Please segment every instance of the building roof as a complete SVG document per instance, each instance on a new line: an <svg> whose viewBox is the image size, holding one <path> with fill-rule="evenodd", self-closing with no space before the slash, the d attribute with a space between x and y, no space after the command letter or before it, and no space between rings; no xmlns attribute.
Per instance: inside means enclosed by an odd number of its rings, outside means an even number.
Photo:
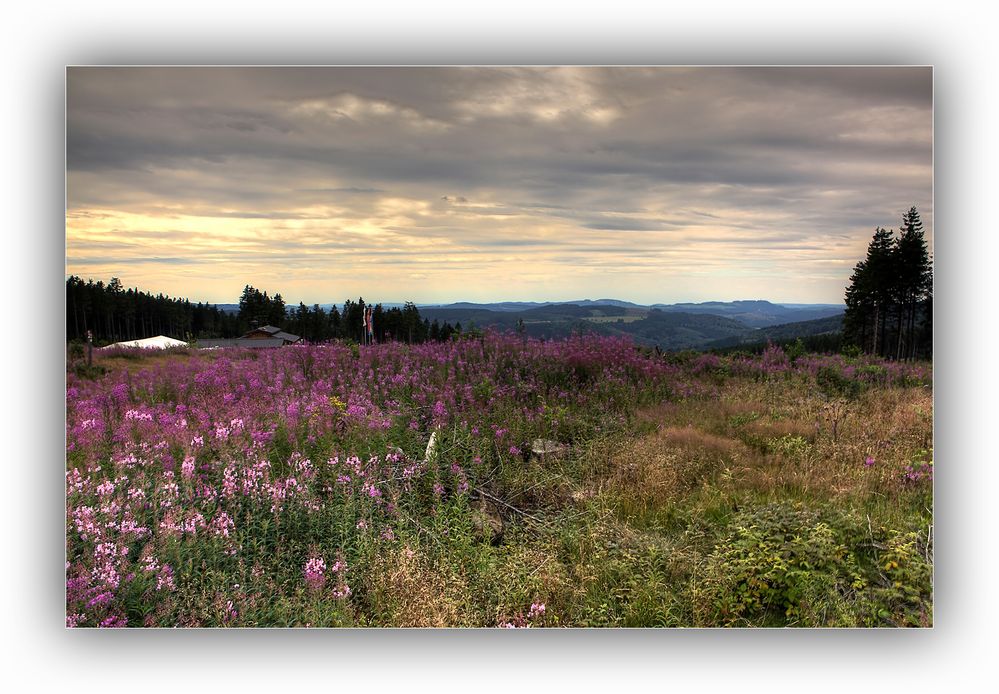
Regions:
<svg viewBox="0 0 999 694"><path fill-rule="evenodd" d="M246 338L226 339L206 339L197 341L197 347L201 349L210 349L236 347L249 348L270 348L283 346L285 342L282 338L273 338L249 339Z"/></svg>
<svg viewBox="0 0 999 694"><path fill-rule="evenodd" d="M269 325L254 328L243 335L242 338L248 338L253 334L262 332L271 335L272 337L281 339L288 342L295 342L300 341L301 337L284 331L277 327Z"/></svg>

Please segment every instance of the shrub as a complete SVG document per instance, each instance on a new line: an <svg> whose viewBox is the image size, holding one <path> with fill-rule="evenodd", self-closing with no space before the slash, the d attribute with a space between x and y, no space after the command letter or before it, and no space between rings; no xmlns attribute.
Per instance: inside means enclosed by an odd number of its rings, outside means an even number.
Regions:
<svg viewBox="0 0 999 694"><path fill-rule="evenodd" d="M75 363L72 368L73 372L77 377L89 380L96 380L108 373L108 369L98 364L88 365L84 363Z"/></svg>
<svg viewBox="0 0 999 694"><path fill-rule="evenodd" d="M886 621L897 626L928 626L928 602L932 593L932 566L929 548L920 533L893 531L887 541L885 549L878 557L880 570L883 574L883 581L873 589L874 621Z"/></svg>
<svg viewBox="0 0 999 694"><path fill-rule="evenodd" d="M863 391L863 385L858 381L847 377L837 368L833 366L821 366L816 375L816 382L821 392L830 398L839 397L854 399Z"/></svg>
<svg viewBox="0 0 999 694"><path fill-rule="evenodd" d="M801 357L805 355L807 350L800 336L796 341L785 348L785 353L792 364L796 362Z"/></svg>
<svg viewBox="0 0 999 694"><path fill-rule="evenodd" d="M828 617L841 614L843 598L866 584L859 566L849 548L852 531L842 518L831 522L814 512L789 505L771 505L741 512L735 517L709 557L702 588L697 591L696 608L701 624L768 626L790 622L802 626L815 626L826 623Z"/></svg>
<svg viewBox="0 0 999 694"><path fill-rule="evenodd" d="M85 346L83 342L78 340L74 340L69 343L68 348L68 354L70 359L82 359L85 355Z"/></svg>
<svg viewBox="0 0 999 694"><path fill-rule="evenodd" d="M884 365L874 364L859 366L855 373L858 379L867 383L886 384L889 379L888 372Z"/></svg>
<svg viewBox="0 0 999 694"><path fill-rule="evenodd" d="M785 503L747 509L735 515L707 558L704 580L693 591L696 620L699 625L756 626L927 626L931 623L932 579L931 529L923 533L862 523L845 513L828 509L817 511Z"/></svg>

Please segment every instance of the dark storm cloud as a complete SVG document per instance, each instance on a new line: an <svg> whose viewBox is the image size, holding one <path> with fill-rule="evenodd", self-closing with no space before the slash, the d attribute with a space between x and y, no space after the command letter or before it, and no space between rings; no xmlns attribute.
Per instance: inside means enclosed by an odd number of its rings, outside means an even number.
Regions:
<svg viewBox="0 0 999 694"><path fill-rule="evenodd" d="M211 253L212 238L225 245L245 233L267 240L254 249L265 262L289 258L297 250L369 244L390 262L432 260L431 253L548 252L550 261L570 273L580 253L624 253L656 252L657 237L669 236L675 250L738 262L747 245L782 253L780 259L818 254L839 265L843 281L875 225L895 225L902 210L917 204L931 233L932 77L930 68L70 68L67 87L68 246L71 264L113 266L114 252L100 252L100 243L112 241L108 214L134 218L125 234L148 219L188 221L176 229L188 255L159 250L160 264ZM217 226L227 220L250 227ZM203 228L207 237L184 237ZM254 262L249 250L239 261Z"/></svg>

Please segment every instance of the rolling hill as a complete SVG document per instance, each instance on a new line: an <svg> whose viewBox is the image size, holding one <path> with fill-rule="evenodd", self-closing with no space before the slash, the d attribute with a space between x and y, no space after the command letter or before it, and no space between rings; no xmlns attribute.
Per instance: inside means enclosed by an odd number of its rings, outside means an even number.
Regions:
<svg viewBox="0 0 999 694"><path fill-rule="evenodd" d="M575 333L628 336L640 344L659 347L665 350L700 349L766 340L769 333L734 317L753 312L754 318L748 322L764 322L764 307L734 307L729 316L710 313L710 306L691 312L609 304L548 304L519 311L461 307L421 308L421 314L429 319L453 324L460 323L464 329L475 327L515 331L522 320L525 332L530 336L549 339ZM838 315L805 322L797 327L795 322L781 324L773 329L775 335L817 334L842 320ZM801 315L797 310L777 311L772 314ZM801 309L807 316L810 309Z"/></svg>
<svg viewBox="0 0 999 694"><path fill-rule="evenodd" d="M706 346L710 348L726 348L768 342L782 342L807 337L837 333L842 330L843 315L841 314L822 318L776 325L713 341Z"/></svg>

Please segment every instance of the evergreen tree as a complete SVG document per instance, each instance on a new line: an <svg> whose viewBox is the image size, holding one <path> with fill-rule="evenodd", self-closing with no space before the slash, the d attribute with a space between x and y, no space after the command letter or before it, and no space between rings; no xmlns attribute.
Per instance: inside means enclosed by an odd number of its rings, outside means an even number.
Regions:
<svg viewBox="0 0 999 694"><path fill-rule="evenodd" d="M844 331L847 341L868 352L877 353L884 342L884 332L889 312L892 305L895 282L893 239L891 231L878 227L868 247L866 259L856 265L846 295L846 311L844 317Z"/></svg>
<svg viewBox="0 0 999 694"><path fill-rule="evenodd" d="M898 320L896 358L911 358L915 355L916 342L915 338L917 314L929 296L932 289L932 269L923 230L923 226L916 208L912 207L904 214L896 249Z"/></svg>
<svg viewBox="0 0 999 694"><path fill-rule="evenodd" d="M930 355L932 351L932 268L918 211L914 207L904 214L898 237L894 237L891 231L878 227L868 247L867 257L855 266L845 297L846 309L844 316L844 342L859 347L864 351L896 359L906 359Z"/></svg>

